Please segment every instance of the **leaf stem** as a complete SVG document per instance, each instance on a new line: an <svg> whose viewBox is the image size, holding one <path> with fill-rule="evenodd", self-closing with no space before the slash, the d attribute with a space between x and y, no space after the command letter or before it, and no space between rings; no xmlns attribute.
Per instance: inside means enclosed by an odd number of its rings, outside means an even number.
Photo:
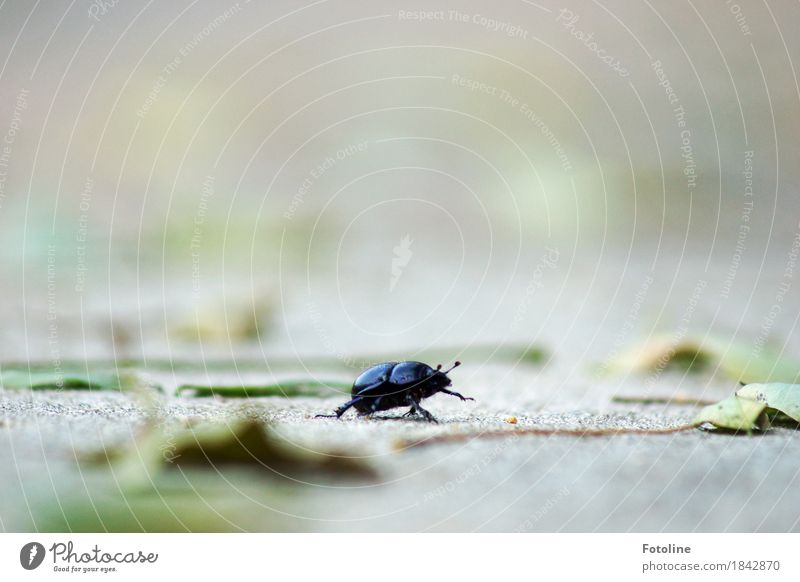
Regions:
<svg viewBox="0 0 800 582"><path fill-rule="evenodd" d="M625 396L614 396L611 401L616 403L637 404L667 404L680 405L703 406L714 404L717 401L682 397L647 397Z"/></svg>
<svg viewBox="0 0 800 582"><path fill-rule="evenodd" d="M529 428L492 430L478 433L464 433L439 435L419 440L413 440L401 441L397 448L401 449L414 447L463 442L477 440L526 436L552 436L591 437L613 436L627 434L672 434L697 428L697 423L689 423L667 428L643 429L635 428L628 429L622 428L592 429Z"/></svg>

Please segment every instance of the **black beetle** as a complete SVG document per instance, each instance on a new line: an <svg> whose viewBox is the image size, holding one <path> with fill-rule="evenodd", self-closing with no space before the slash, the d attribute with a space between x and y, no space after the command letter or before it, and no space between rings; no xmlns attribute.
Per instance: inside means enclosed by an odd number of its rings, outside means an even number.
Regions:
<svg viewBox="0 0 800 582"><path fill-rule="evenodd" d="M362 372L354 382L351 392L352 399L338 407L333 415L317 415L317 417L339 418L352 406L362 415L368 415L378 411L407 406L412 408L403 416L412 416L418 414L430 422L437 422L431 413L420 406L420 401L439 392L455 396L464 401L473 399L447 389L452 384L447 374L462 363L457 361L449 370L441 371L441 364L435 369L421 362L408 361L404 362L388 362L375 365Z"/></svg>

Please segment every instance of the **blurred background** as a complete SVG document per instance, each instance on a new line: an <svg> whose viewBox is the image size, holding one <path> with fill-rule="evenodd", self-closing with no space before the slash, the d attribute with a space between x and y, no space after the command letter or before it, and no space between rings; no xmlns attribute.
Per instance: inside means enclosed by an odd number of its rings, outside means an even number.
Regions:
<svg viewBox="0 0 800 582"><path fill-rule="evenodd" d="M539 342L573 364L605 358L633 338L659 331L701 330L797 350L800 344L792 335L800 310L794 282L800 234L798 40L793 31L800 15L798 3L588 2L339 2L144 2L85 0L36 3L9 0L0 5L0 242L2 253L0 359L48 361L89 358L214 357L292 353L346 358L365 349L411 356L431 346Z"/></svg>
<svg viewBox="0 0 800 582"><path fill-rule="evenodd" d="M795 531L800 523L800 476L791 454L797 427L775 428L764 438L734 438L701 430L579 439L553 435L492 441L481 434L546 428L672 431L690 424L699 407L728 397L740 381L798 381L800 241L800 85L798 75L800 4L792 0L764 2L478 1L255 1L5 0L0 7L0 463L9 476L0 487L0 530L33 531ZM440 396L428 402L441 424L348 417L341 422L313 418L342 404L358 368L388 359L419 359L432 364L463 360L453 384L475 403ZM711 364L696 374L664 367L672 361ZM414 448L430 436L459 444Z"/></svg>

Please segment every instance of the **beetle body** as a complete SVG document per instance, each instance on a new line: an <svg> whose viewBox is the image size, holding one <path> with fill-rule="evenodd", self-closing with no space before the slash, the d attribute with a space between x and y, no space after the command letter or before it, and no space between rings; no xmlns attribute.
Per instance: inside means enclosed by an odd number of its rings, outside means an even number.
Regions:
<svg viewBox="0 0 800 582"><path fill-rule="evenodd" d="M339 418L351 407L363 415L395 408L409 406L406 416L419 415L430 422L436 422L435 418L419 405L421 401L439 392L455 396L464 401L473 399L447 389L452 383L447 374L461 363L457 361L454 366L446 371L441 371L441 365L435 368L421 362L407 361L405 362L386 362L371 367L360 374L354 383L351 392L351 399L336 409L335 414L326 416Z"/></svg>

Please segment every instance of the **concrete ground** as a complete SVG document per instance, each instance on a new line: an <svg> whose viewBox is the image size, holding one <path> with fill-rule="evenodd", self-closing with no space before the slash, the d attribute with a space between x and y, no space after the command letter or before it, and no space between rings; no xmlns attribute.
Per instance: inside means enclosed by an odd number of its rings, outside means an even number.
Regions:
<svg viewBox="0 0 800 582"><path fill-rule="evenodd" d="M714 368L698 373L597 374L597 367L658 332L678 339L713 334L755 355L755 341L762 336L763 309L747 311L747 298L729 298L721 310L716 282L724 280L725 264L714 264L704 277L711 282L698 296L695 276L673 278L669 269L648 279L645 268L609 259L609 265L628 265L622 274L609 268L587 296L561 297L563 286L551 280L530 296L519 286L497 315L489 308L460 317L457 303L446 302L414 332L415 341L354 332L330 295L331 306L318 302L323 324L303 317L304 303L285 309L262 344L227 345L215 353L173 341L163 346L154 333L119 346L96 339L87 356L64 354L80 364L82 359L135 360L131 370L164 389L153 402L128 393L75 391L61 392L0 390L0 528L6 531L584 531L795 531L800 529L800 470L794 453L800 434L784 427L748 437L702 431L584 437L513 434L527 427L581 429L614 428L660 429L687 424L697 412L696 405L615 403L614 396L721 400L739 385ZM431 363L465 361L452 375L455 389L477 400L471 403L440 394L424 402L441 424L397 419L403 410L366 420L349 413L340 421L313 417L333 410L346 399L340 392L318 397L203 398L173 395L179 384L259 385L283 375L352 381L362 363L342 363L325 340L338 350L365 354L376 343L374 358L420 359ZM153 419L166 436L157 453L170 453L170 438L190 425L232 420L245 414L268 422L286 442L327 455L356 457L373 472L371 477L329 470L278 478L269 465L195 467L147 462L153 445L142 434ZM26 343L6 340L3 372L34 354L47 354L47 335L30 333ZM454 346L538 345L550 356L540 363L516 361L506 349L502 356ZM788 359L798 349L793 317L776 318L770 336ZM77 462L87 454L122 445L132 450L123 466ZM81 324L59 318L60 347L64 350L84 347ZM758 305L770 306L779 281L764 274L758 280ZM448 433L467 438L412 448L402 444ZM702 272L702 257L693 262L675 257L691 275ZM408 279L410 289L423 289L427 273ZM509 438L481 438L485 431L509 430ZM248 367L223 363L233 356L251 361ZM385 311L387 318L409 318L397 309ZM784 313L794 312L796 300L787 296ZM519 297L532 307L521 315ZM487 297L503 296L492 287Z"/></svg>
<svg viewBox="0 0 800 582"><path fill-rule="evenodd" d="M624 404L611 402L617 384L586 375L564 387L559 381L565 371L555 367L518 366L510 371L497 364L473 373L454 374L456 389L478 400L472 404L439 394L425 403L441 422L437 425L400 419L389 411L381 418L365 419L349 414L341 421L313 418L341 403L341 397L224 399L160 396L154 412L137 397L111 392L38 392L0 391L0 466L4 467L0 499L0 525L4 531L37 530L431 531L798 531L800 519L800 469L792 452L800 440L797 431L781 428L749 437L692 430L670 434L627 434L593 437L512 435L523 427L586 428L665 428L687 423L696 411L694 405ZM242 414L246 412L270 422L280 436L307 449L356 456L375 471L374 479L313 472L297 480L276 478L267 468L240 468L223 465L200 469L169 468L157 471L136 460L133 472L76 462L83 452L137 442L149 415L156 415L163 430L177 430L185 424L216 420L226 422ZM705 398L722 398L731 390L728 381L666 373L648 386L647 394L673 396L676 381L687 391L695 384ZM467 440L405 448L404 441L455 433L470 435ZM181 375L150 376L169 390ZM480 438L482 431L508 429L509 438ZM224 382L224 371L213 378Z"/></svg>

